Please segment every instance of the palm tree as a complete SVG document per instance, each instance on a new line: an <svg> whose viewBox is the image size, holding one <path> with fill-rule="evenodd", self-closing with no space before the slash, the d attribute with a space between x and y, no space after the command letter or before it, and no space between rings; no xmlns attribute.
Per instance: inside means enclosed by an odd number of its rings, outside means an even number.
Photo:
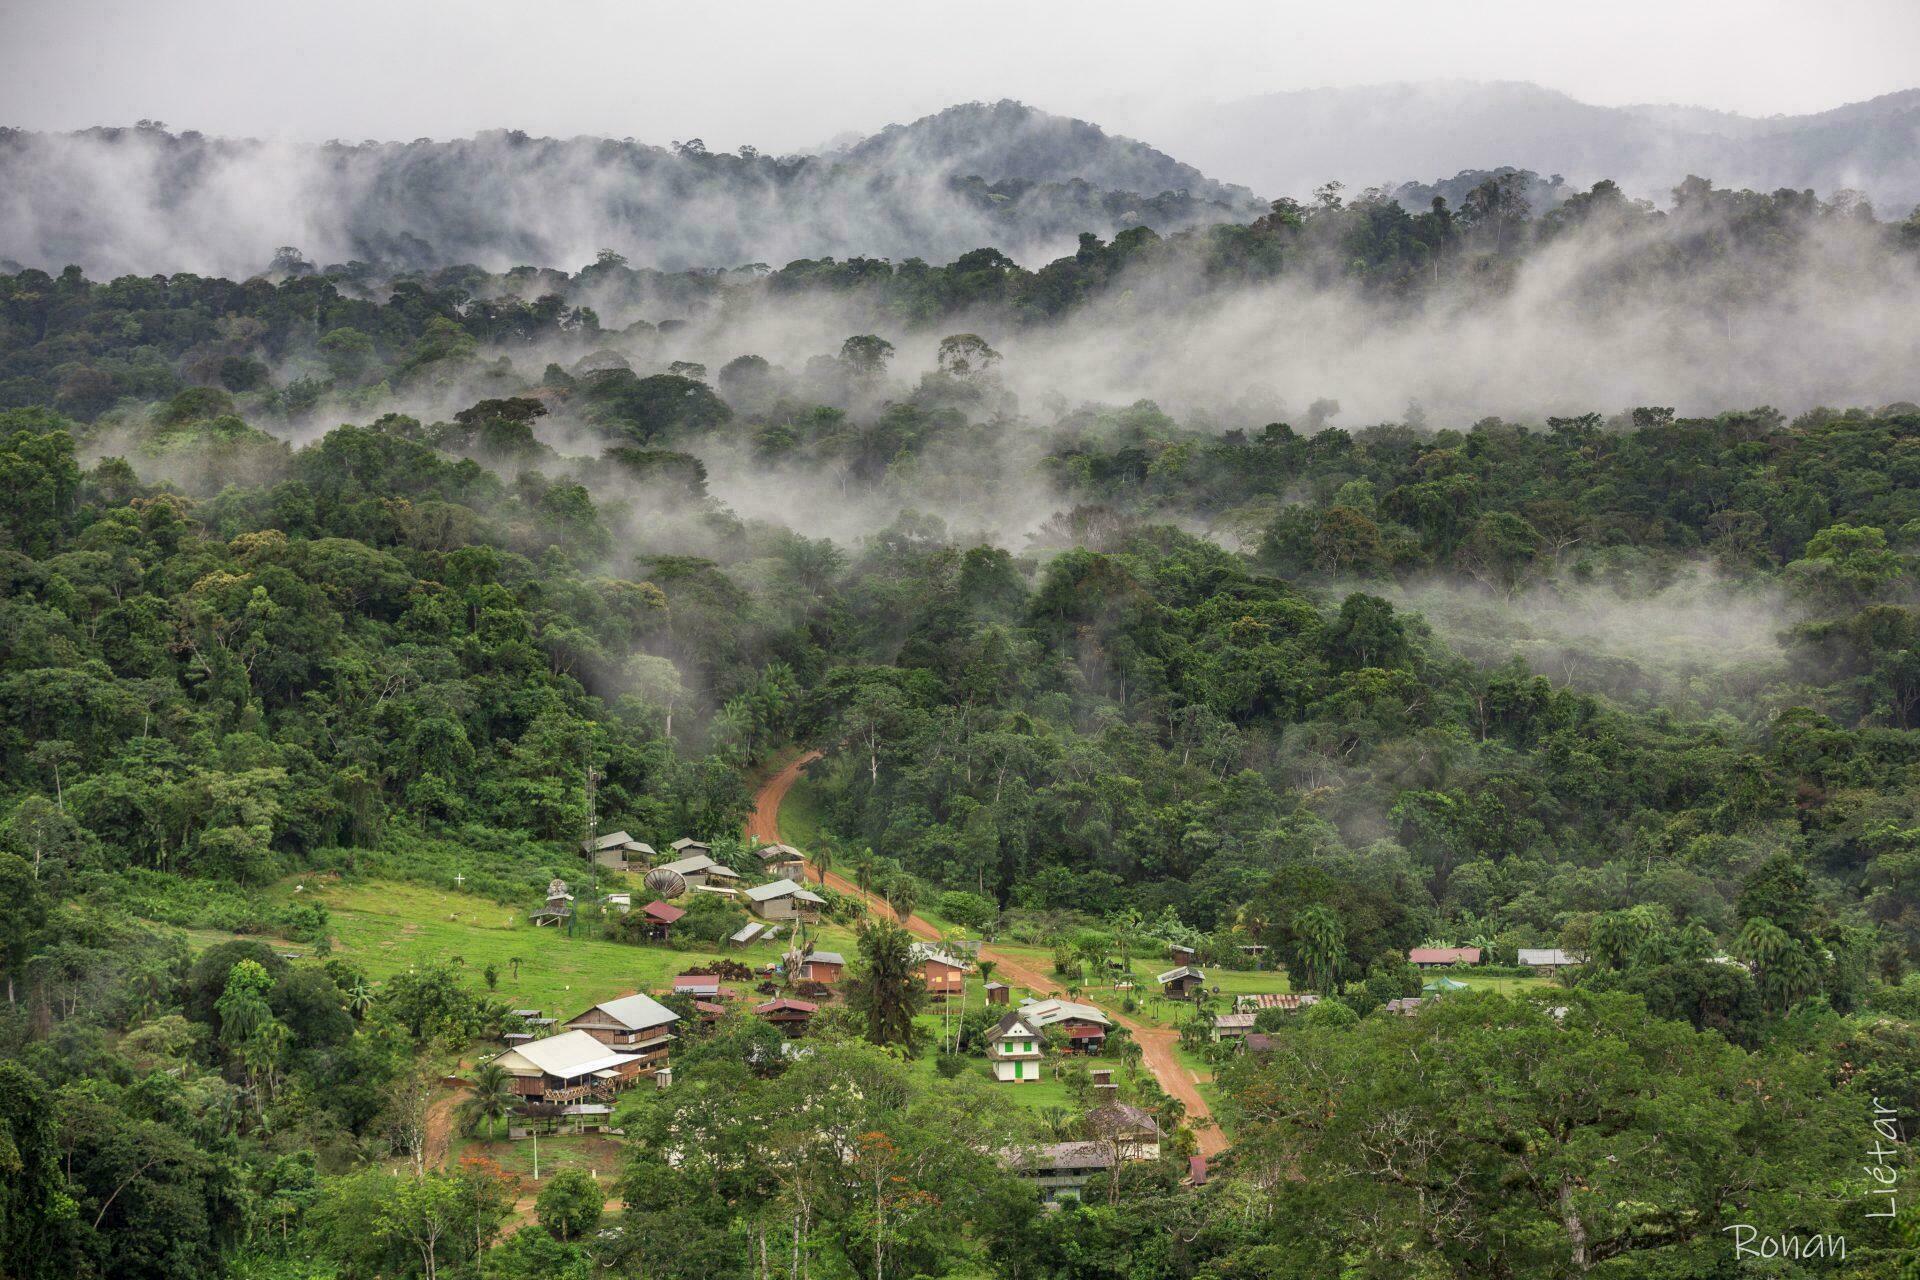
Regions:
<svg viewBox="0 0 1920 1280"><path fill-rule="evenodd" d="M888 886L886 897L895 914L897 920L904 925L911 916L917 899L917 889L911 878L903 873L894 877Z"/></svg>
<svg viewBox="0 0 1920 1280"><path fill-rule="evenodd" d="M999 962L993 959L981 959L977 962L983 984L991 982L993 974Z"/></svg>
<svg viewBox="0 0 1920 1280"><path fill-rule="evenodd" d="M488 1122L490 1138L494 1135L498 1119L511 1113L517 1099L512 1087L513 1077L495 1061L481 1066L475 1074L470 1094L462 1105L463 1131L471 1133L483 1118Z"/></svg>
<svg viewBox="0 0 1920 1280"><path fill-rule="evenodd" d="M522 957L514 956L509 958L508 962L512 970L512 975L516 983L518 983L520 967L522 963Z"/></svg>
<svg viewBox="0 0 1920 1280"><path fill-rule="evenodd" d="M1337 990L1340 970L1346 958L1345 926L1338 915L1325 905L1316 903L1305 907L1294 916L1293 925L1297 939L1296 956L1301 972L1301 989L1330 995Z"/></svg>
<svg viewBox="0 0 1920 1280"><path fill-rule="evenodd" d="M363 1019L373 1003L373 991L365 982L363 978L356 977L351 988L346 993L348 1010L357 1019Z"/></svg>
<svg viewBox="0 0 1920 1280"><path fill-rule="evenodd" d="M823 839L816 841L811 860L821 884L825 883L835 860L831 844L828 840Z"/></svg>
<svg viewBox="0 0 1920 1280"><path fill-rule="evenodd" d="M926 1000L926 989L915 971L911 937L902 927L884 920L871 920L860 927L858 938L862 960L846 985L848 1006L863 1018L868 1041L877 1045L900 1044L915 1053L924 1036L913 1021Z"/></svg>

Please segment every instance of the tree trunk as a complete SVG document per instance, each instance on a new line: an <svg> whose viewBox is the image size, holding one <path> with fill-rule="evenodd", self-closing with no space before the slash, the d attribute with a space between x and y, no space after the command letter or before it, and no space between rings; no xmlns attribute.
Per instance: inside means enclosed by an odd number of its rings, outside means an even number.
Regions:
<svg viewBox="0 0 1920 1280"><path fill-rule="evenodd" d="M1589 1269L1586 1229L1574 1207L1573 1198L1573 1188L1570 1182L1563 1180L1559 1190L1559 1203L1562 1220L1571 1245L1571 1259L1576 1270L1583 1273Z"/></svg>

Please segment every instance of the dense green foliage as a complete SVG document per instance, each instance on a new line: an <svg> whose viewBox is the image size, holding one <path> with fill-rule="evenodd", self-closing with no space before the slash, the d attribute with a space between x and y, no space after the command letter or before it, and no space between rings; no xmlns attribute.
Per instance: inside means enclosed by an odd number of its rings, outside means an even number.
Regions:
<svg viewBox="0 0 1920 1280"><path fill-rule="evenodd" d="M1894 1275L1896 1230L1859 1218L1871 1099L1920 1112L1920 869L1920 411L1910 404L1685 418L1657 406L1534 423L1328 425L1334 406L1251 428L1175 418L1151 403L1024 415L978 334L948 334L917 385L892 380L893 342L857 332L795 373L745 353L718 369L639 356L664 327L635 320L613 351L599 318L684 294L727 307L842 297L938 333L961 312L1035 326L1178 265L1191 281L1327 275L1409 305L1438 278L1482 290L1586 219L1631 233L1620 276L1690 271L1719 288L1836 223L1895 255L1904 233L1834 204L1689 187L1665 216L1597 187L1537 221L1501 178L1420 215L1371 194L1164 239L1138 229L1031 272L986 249L950 263L808 262L737 276L632 271L611 254L576 275L461 269L389 280L283 262L279 281L21 274L0 281L0 1151L0 1276L760 1275L778 1253L827 1275L1729 1275L1728 1225L1850 1234L1854 1275ZM1005 1168L1005 1149L1075 1128L1008 1111L948 1053L924 1074L906 934L865 928L846 1006L823 1011L806 1054L751 1018L685 1033L672 1089L632 1099L618 1207L580 1176L550 1181L517 1234L507 1182L484 1166L427 1167L435 1069L502 1025L487 982L448 961L374 982L331 949L326 909L288 903L285 878L319 872L448 883L509 903L578 872L591 811L654 844L738 830L752 772L789 744L817 745L822 858L894 904L1052 950L1067 981L1187 943L1212 967L1262 947L1322 1003L1302 1017L1260 1015L1277 1044L1220 1071L1236 1147L1205 1187L1180 1187L1187 1138L1059 1214ZM898 485L1027 464L1061 510L1022 543L959 535L931 515L884 510L859 540L812 538L762 516L779 480L728 506L708 494L723 456L824 482L845 507L897 497ZM1586 958L1551 994L1451 998L1408 1019L1381 1008L1420 989L1404 953L1421 943L1479 945L1504 967L1521 947L1562 947ZM501 1080L479 1077L457 1121L476 1134L502 1120ZM717 944L733 917L703 903L682 936ZM181 927L274 936L312 952L188 937ZM1130 1069L1128 1093L1172 1122L1179 1106ZM989 1015L974 1009L942 1044L976 1051ZM1616 615L1609 628L1561 626L1575 609ZM360 421L321 430L316 405Z"/></svg>

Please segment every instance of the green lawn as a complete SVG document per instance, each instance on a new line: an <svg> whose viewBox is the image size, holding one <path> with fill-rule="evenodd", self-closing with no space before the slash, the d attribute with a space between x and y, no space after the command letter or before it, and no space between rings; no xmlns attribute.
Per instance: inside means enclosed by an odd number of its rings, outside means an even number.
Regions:
<svg viewBox="0 0 1920 1280"><path fill-rule="evenodd" d="M720 954L756 967L779 960L788 942L790 929L776 942L747 948L679 947L627 944L584 935L584 928L570 937L564 927L535 928L526 923L526 911L469 894L395 882L348 882L306 877L299 901L320 901L328 907L335 955L362 969L375 981L435 961L457 960L478 985L487 966L496 967L499 997L516 1007L536 1007L565 1018L595 1002L637 990L652 991L669 987L671 977ZM852 932L841 925L824 925L813 934L824 949L853 950ZM209 931L191 931L189 938L199 948L233 936ZM276 948L313 954L311 947L275 941ZM293 899L293 881L278 889ZM516 978L513 959L520 959Z"/></svg>

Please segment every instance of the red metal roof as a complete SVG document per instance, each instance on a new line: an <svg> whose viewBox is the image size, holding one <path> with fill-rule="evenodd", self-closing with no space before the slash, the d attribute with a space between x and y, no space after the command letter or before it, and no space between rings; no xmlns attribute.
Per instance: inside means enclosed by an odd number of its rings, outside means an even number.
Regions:
<svg viewBox="0 0 1920 1280"><path fill-rule="evenodd" d="M1068 1028L1068 1038L1073 1039L1091 1039L1104 1038L1106 1033L1105 1029L1097 1026L1076 1025Z"/></svg>
<svg viewBox="0 0 1920 1280"><path fill-rule="evenodd" d="M673 923L685 915L685 910L671 905L663 901L655 900L642 908L642 914L664 923Z"/></svg>
<svg viewBox="0 0 1920 1280"><path fill-rule="evenodd" d="M1480 962L1481 950L1475 947L1458 947L1456 948L1415 948L1409 951L1409 961L1415 964L1442 964L1459 963L1476 964Z"/></svg>
<svg viewBox="0 0 1920 1280"><path fill-rule="evenodd" d="M761 1014L782 1011L802 1012L811 1014L818 1011L819 1005L798 999L780 998L755 1006L754 1013Z"/></svg>

